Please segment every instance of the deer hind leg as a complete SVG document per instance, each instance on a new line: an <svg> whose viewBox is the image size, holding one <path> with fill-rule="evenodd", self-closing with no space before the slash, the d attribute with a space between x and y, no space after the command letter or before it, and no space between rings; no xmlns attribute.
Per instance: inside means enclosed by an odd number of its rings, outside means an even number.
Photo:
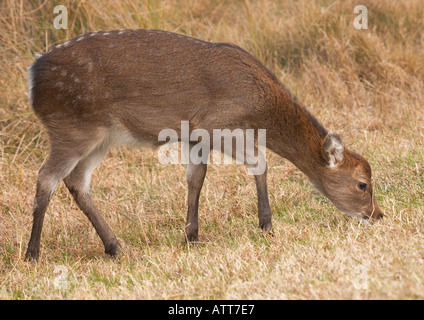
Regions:
<svg viewBox="0 0 424 320"><path fill-rule="evenodd" d="M59 182L74 169L79 160L78 156L74 155L74 156L65 155L62 153L52 150L52 151L40 169L38 174L35 199L34 198L33 217L33 223L31 235L25 257L26 260L38 260L40 249L40 241L43 223L46 210L52 195L56 189Z"/></svg>
<svg viewBox="0 0 424 320"><path fill-rule="evenodd" d="M118 242L115 235L104 219L102 217L93 201L90 191L90 185L92 173L100 164L104 156L108 150L108 145L102 144L95 148L91 153L81 160L79 162L69 175L64 180L65 184L75 200L78 206L83 212L92 224L104 245L106 253L114 257L118 255L119 251Z"/></svg>
<svg viewBox="0 0 424 320"><path fill-rule="evenodd" d="M50 200L60 181L72 173L80 162L94 151L104 138L104 134L97 128L93 130L85 130L84 135L76 134L73 127L68 127L66 131L64 126L59 129L56 127L50 128L49 133L51 144L51 149L49 155L39 171L37 179L37 184L33 210L33 224L29 243L25 256L26 260L38 260L40 249L40 240L45 213Z"/></svg>

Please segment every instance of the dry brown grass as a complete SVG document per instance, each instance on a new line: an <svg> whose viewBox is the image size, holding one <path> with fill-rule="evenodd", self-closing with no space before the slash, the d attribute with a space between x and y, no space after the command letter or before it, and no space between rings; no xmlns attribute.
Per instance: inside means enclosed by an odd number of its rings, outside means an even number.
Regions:
<svg viewBox="0 0 424 320"><path fill-rule="evenodd" d="M44 5L39 1L4 0L0 5L1 72L0 83L0 299L119 299L123 298L196 299L407 299L424 298L424 35L424 5L421 0L368 2L369 30L356 30L353 26L355 1L197 1L193 0L167 1L50 1ZM26 68L34 59L34 54L86 31L141 27L165 29L207 40L233 42L251 52L267 65L328 129L338 132L351 148L365 155L372 164L378 200L386 218L374 226L363 225L337 211L328 200L315 192L302 174L290 163L269 153L269 185L274 227L273 236L258 229L255 186L252 178L247 176L244 168L232 165L210 166L200 200L200 247L183 245L187 195L183 166L159 166L155 152L124 149L111 151L93 177L93 194L101 211L117 234L124 254L120 260L113 260L104 255L101 242L64 187L60 186L49 206L43 231L41 261L36 265L22 261L32 223L31 210L37 171L48 151L45 131L30 109L27 95ZM69 30L53 29L53 4L65 4L69 11ZM54 284L59 275L54 269L61 265L67 269L67 288L59 288Z"/></svg>

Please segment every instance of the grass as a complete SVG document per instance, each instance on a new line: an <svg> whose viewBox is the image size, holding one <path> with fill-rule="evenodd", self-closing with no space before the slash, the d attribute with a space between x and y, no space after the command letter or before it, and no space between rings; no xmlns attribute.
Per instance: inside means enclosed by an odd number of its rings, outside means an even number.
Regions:
<svg viewBox="0 0 424 320"><path fill-rule="evenodd" d="M420 0L396 1L374 1L367 5L369 17L368 30L356 30L353 26L355 1L197 1L191 0L169 1L19 1L5 0L0 5L0 157L0 299L424 299L424 84L424 6ZM179 165L161 166L152 151L132 149L112 150L92 177L93 196L100 210L117 235L124 255L116 261L103 254L102 244L87 219L79 210L64 186L60 185L48 208L42 235L42 253L38 265L23 261L32 223L31 213L37 172L48 151L46 132L30 109L27 94L26 68L34 60L36 52L44 52L52 45L72 38L86 31L117 29L121 28L156 28L183 33L206 40L232 42L251 52L267 65L328 129L339 133L349 147L367 157L373 168L377 199L386 217L371 227L345 216L313 189L303 174L287 161L268 152L270 201L273 212L273 233L264 233L258 227L255 184L244 168L233 165L210 165L200 199L200 246L184 245L184 235L187 195L184 168ZM69 18L67 31L53 29L53 6L62 3L68 7Z"/></svg>

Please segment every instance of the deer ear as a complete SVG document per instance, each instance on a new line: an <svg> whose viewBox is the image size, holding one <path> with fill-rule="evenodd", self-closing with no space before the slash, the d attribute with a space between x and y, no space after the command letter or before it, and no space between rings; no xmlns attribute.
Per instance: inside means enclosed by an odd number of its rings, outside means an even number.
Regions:
<svg viewBox="0 0 424 320"><path fill-rule="evenodd" d="M331 168L337 167L344 159L344 144L340 136L334 133L329 132L325 138L323 145L323 157L327 162L327 166Z"/></svg>

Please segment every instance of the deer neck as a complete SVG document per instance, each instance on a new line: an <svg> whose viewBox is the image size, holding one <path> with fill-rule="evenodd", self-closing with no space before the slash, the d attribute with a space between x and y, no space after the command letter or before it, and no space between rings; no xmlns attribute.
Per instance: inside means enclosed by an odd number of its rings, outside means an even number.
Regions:
<svg viewBox="0 0 424 320"><path fill-rule="evenodd" d="M309 177L313 181L319 180L319 175L321 170L325 165L322 155L322 145L327 132L317 120L308 112L306 108L297 101L284 87L277 96L277 100L272 124L267 131L267 147L274 152L287 159L291 162Z"/></svg>

